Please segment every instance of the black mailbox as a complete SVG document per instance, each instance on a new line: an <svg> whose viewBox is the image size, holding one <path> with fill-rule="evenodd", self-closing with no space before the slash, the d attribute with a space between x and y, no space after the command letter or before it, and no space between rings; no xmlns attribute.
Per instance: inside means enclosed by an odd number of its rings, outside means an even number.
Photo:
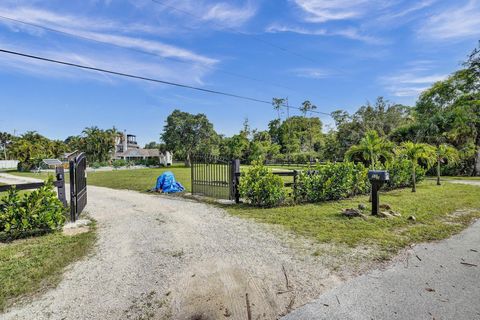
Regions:
<svg viewBox="0 0 480 320"><path fill-rule="evenodd" d="M376 215L378 214L379 206L379 199L378 192L379 190L383 185L386 181L389 181L389 172L384 170L370 170L368 173L368 178L370 181L372 185L371 195L372 205L372 215Z"/></svg>
<svg viewBox="0 0 480 320"><path fill-rule="evenodd" d="M384 181L389 181L389 172L384 170L371 170L369 171L368 172L368 179L373 182L374 181L381 181L386 182Z"/></svg>

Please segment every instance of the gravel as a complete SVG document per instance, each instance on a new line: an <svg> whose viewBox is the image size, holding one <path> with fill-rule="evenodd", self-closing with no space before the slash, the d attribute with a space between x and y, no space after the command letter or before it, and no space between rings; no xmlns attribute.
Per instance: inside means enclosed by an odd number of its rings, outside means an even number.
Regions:
<svg viewBox="0 0 480 320"><path fill-rule="evenodd" d="M342 281L339 277L332 273L320 257L313 257L309 242L298 241L279 229L231 216L219 208L193 201L128 191L89 186L88 191L89 202L86 209L91 217L97 220L98 230L98 240L92 255L68 267L60 284L55 288L34 297L28 302L11 307L0 319L220 319L246 319L250 311L252 319L275 319L306 303ZM0 173L0 182L19 183L33 180Z"/></svg>

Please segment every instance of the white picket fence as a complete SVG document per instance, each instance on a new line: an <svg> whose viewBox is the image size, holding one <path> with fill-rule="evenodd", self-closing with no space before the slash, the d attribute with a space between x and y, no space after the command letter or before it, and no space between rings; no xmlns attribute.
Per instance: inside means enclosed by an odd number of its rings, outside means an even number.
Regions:
<svg viewBox="0 0 480 320"><path fill-rule="evenodd" d="M0 160L0 169L16 169L19 162L18 160Z"/></svg>

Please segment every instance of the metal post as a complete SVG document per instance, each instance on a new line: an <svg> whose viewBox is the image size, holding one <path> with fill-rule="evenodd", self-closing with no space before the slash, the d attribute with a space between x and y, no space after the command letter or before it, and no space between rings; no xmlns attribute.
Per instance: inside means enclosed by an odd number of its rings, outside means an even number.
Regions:
<svg viewBox="0 0 480 320"><path fill-rule="evenodd" d="M293 187L293 194L294 202L296 202L297 198L297 180L298 172L299 171L295 170L294 169L293 174L294 172L293 181L294 179L293 184L294 182Z"/></svg>
<svg viewBox="0 0 480 320"><path fill-rule="evenodd" d="M379 197L378 193L380 186L381 185L377 182L372 182L372 189L371 193L372 205L372 215L378 215L379 209Z"/></svg>
<svg viewBox="0 0 480 320"><path fill-rule="evenodd" d="M232 182L232 194L233 198L237 204L240 203L239 183L240 175L240 160L238 159L234 159L236 160L232 160L232 178L231 176Z"/></svg>
<svg viewBox="0 0 480 320"><path fill-rule="evenodd" d="M57 189L58 199L63 203L64 207L67 207L66 193L65 186L65 181L64 170L63 166L57 166L56 169L56 179L59 184L57 184Z"/></svg>
<svg viewBox="0 0 480 320"><path fill-rule="evenodd" d="M76 218L76 205L75 188L76 190L75 183L75 161L71 160L70 160L69 164L70 184L70 216L71 222L75 222Z"/></svg>

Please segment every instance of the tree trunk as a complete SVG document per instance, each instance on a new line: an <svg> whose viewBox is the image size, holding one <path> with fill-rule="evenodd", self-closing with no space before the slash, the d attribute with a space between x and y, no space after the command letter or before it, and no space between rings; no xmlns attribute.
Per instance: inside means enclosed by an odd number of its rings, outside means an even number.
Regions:
<svg viewBox="0 0 480 320"><path fill-rule="evenodd" d="M186 167L191 167L191 162L190 153L187 153L185 160L185 162L184 162Z"/></svg>
<svg viewBox="0 0 480 320"><path fill-rule="evenodd" d="M441 173L441 166L440 168L441 164L441 160L439 157L437 160L437 185L441 185L440 179Z"/></svg>
<svg viewBox="0 0 480 320"><path fill-rule="evenodd" d="M476 148L476 153L474 167L472 172L472 176L480 176L480 128L478 128L477 131L476 140L475 138Z"/></svg>
<svg viewBox="0 0 480 320"><path fill-rule="evenodd" d="M412 192L416 192L416 175L415 164L413 164L412 167L412 184L413 182L412 188Z"/></svg>
<svg viewBox="0 0 480 320"><path fill-rule="evenodd" d="M480 176L480 146L477 146L477 150L475 160L475 165L474 169L473 176Z"/></svg>

